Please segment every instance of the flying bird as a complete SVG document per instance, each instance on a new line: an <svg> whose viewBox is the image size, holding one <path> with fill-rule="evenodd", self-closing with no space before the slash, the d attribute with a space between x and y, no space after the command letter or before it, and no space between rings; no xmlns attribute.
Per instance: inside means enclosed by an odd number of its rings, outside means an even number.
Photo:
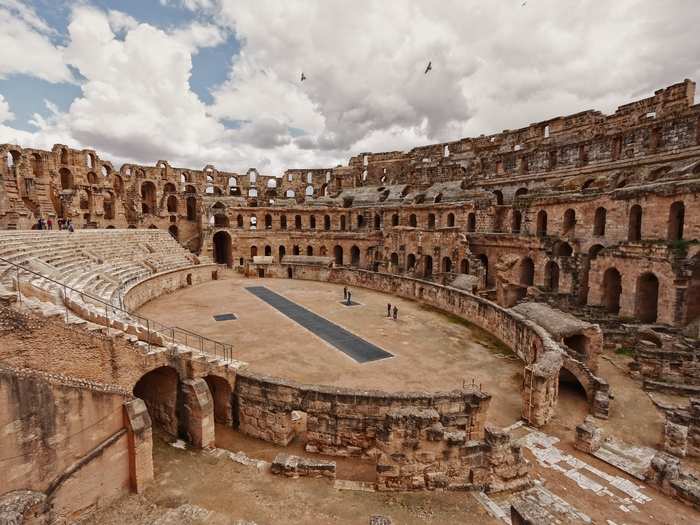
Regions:
<svg viewBox="0 0 700 525"><path fill-rule="evenodd" d="M527 4L527 0L526 0L522 2L521 7L523 7Z"/></svg>
<svg viewBox="0 0 700 525"><path fill-rule="evenodd" d="M300 79L303 83L304 79L305 81L307 77L305 76L303 72L301 72L301 77Z"/></svg>
<svg viewBox="0 0 700 525"><path fill-rule="evenodd" d="M432 63L430 60L425 70L425 74L432 70Z"/></svg>

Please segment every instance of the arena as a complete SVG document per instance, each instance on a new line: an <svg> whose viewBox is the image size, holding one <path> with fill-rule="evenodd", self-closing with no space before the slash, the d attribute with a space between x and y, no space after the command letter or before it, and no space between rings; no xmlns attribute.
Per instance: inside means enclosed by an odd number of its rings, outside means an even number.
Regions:
<svg viewBox="0 0 700 525"><path fill-rule="evenodd" d="M695 82L686 80L624 105L608 116L592 109L492 135L353 157L342 167L285 170L283 176L175 167L160 159L152 166L125 164L118 169L95 150L76 150L58 143L50 152L5 143L0 146L0 426L6 476L0 483L0 522L17 523L367 523L488 523L697 523L700 509L700 373L700 106L695 104ZM227 491L212 489L224 479Z"/></svg>

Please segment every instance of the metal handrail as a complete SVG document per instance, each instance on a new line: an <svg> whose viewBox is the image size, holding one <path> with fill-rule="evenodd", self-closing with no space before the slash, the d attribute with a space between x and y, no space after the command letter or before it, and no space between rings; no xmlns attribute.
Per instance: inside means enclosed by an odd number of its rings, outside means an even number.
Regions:
<svg viewBox="0 0 700 525"><path fill-rule="evenodd" d="M231 344L225 343L208 338L190 330L174 326L169 326L131 312L125 308L117 306L100 298L34 271L21 265L0 257L0 261L17 269L17 292L21 303L20 271L31 274L54 284L63 290L63 299L67 317L69 309L67 302L69 298L69 291L78 294L83 301L87 298L92 301L96 302L104 307L107 320L107 326L109 330L109 313L121 312L129 318L133 319L147 328L147 342L150 348L151 340L151 334L156 334L173 343L181 343L194 349L199 350L203 353L211 354L215 357L220 357L226 361L233 361L233 348Z"/></svg>

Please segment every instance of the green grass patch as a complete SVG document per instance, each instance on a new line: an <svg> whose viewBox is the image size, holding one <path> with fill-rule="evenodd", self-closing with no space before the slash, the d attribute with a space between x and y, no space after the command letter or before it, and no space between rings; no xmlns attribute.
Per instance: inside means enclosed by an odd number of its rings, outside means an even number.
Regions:
<svg viewBox="0 0 700 525"><path fill-rule="evenodd" d="M634 349L631 347L624 346L620 346L615 349L615 353L618 355L621 355L629 357L634 357L635 353Z"/></svg>

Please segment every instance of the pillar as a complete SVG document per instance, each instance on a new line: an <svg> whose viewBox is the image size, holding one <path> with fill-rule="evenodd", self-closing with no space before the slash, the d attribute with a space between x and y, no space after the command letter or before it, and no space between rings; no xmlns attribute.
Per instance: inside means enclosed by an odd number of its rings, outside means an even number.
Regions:
<svg viewBox="0 0 700 525"><path fill-rule="evenodd" d="M205 380L201 378L183 380L181 386L183 401L183 409L181 413L182 425L187 435L188 442L193 446L199 448L215 447L215 432L214 403L208 386Z"/></svg>

